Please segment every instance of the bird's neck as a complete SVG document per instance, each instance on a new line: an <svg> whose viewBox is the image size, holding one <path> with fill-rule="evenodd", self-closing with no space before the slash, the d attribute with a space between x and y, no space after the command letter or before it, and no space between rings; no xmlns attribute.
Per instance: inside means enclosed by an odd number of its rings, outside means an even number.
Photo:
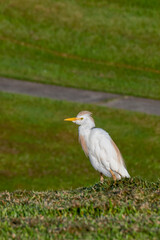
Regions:
<svg viewBox="0 0 160 240"><path fill-rule="evenodd" d="M95 126L94 120L93 122L91 122L88 124L89 123L79 126L79 136L83 136L85 138L86 142L88 142L89 136L91 132L91 131Z"/></svg>

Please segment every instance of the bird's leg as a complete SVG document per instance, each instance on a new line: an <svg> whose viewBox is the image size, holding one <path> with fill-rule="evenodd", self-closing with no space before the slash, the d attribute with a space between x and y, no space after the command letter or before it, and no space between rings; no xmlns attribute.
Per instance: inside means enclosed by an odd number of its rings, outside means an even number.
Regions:
<svg viewBox="0 0 160 240"><path fill-rule="evenodd" d="M100 182L103 183L104 181L103 175L104 174L100 173Z"/></svg>
<svg viewBox="0 0 160 240"><path fill-rule="evenodd" d="M112 170L110 168L110 172L115 182L116 182L116 177Z"/></svg>

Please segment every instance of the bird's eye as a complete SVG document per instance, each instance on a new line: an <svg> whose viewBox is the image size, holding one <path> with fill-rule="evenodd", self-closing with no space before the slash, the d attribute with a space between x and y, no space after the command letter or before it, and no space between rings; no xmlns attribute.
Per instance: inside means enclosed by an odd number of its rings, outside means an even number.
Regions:
<svg viewBox="0 0 160 240"><path fill-rule="evenodd" d="M83 120L83 116L82 118L79 119Z"/></svg>

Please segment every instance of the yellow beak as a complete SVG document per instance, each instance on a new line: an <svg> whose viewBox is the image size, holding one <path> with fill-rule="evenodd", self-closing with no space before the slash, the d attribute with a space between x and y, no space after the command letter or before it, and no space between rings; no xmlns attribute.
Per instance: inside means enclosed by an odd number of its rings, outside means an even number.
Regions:
<svg viewBox="0 0 160 240"><path fill-rule="evenodd" d="M80 120L80 118L79 118L73 117L75 118L69 118L63 120L65 121L73 121Z"/></svg>

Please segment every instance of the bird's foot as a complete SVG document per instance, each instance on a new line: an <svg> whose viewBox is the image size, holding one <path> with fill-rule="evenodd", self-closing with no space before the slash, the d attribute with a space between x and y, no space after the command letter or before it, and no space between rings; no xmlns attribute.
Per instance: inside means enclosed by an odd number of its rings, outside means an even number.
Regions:
<svg viewBox="0 0 160 240"><path fill-rule="evenodd" d="M102 173L100 173L100 182L103 183L104 181L104 179Z"/></svg>

